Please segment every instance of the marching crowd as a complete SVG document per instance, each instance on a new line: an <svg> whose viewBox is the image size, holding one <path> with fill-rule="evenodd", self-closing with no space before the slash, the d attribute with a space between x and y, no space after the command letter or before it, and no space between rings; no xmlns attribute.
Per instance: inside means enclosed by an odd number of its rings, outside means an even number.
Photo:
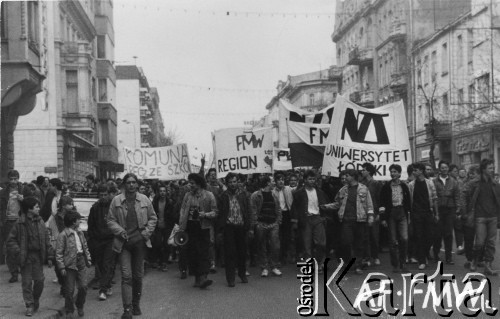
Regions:
<svg viewBox="0 0 500 319"><path fill-rule="evenodd" d="M230 173L222 180L217 178L215 169L190 174L186 180L165 182L143 182L130 173L119 179L100 182L90 174L85 185L77 183L67 185L57 178L49 179L41 176L31 183L20 183L18 171L8 172L9 181L0 192L0 221L6 245L6 261L11 275L10 282L16 282L20 272L27 317L37 311L44 285L43 264L53 265L64 298L66 317L72 317L76 307L77 314L83 317L87 290L87 268L95 265L95 282L99 287L98 299L105 300L111 294L115 267L119 265L124 312L122 319L141 314L140 303L145 265L165 272L172 262L178 262L180 278L194 277L194 287L205 289L213 283L209 276L223 266L228 287L234 287L237 275L242 283L248 283L247 266L259 266L261 277L282 275L281 266L313 257L320 263L327 257L347 259L356 258L354 272L361 274L372 266L379 266L382 247L389 247L391 267L394 272L417 272L408 266L415 263L419 270L424 270L430 261L453 264L452 251L454 241L457 255L466 255L465 267L471 271L482 269L486 276L497 275L492 266L500 208L500 186L491 160L484 159L479 166L473 165L467 171L445 161L439 163L436 173L429 164L415 163L406 168L409 180L401 180L403 168L397 164L390 165L391 181L380 181L372 178L376 171L372 164L364 163L361 171L349 169L340 172L340 178L324 176L316 170L294 171L247 175ZM82 217L75 207L72 197L81 192L100 194L100 199L92 206L88 219L88 230L85 235L79 228ZM170 240L174 232L184 232L188 238L186 246L172 246ZM439 255L444 243L444 256Z"/></svg>

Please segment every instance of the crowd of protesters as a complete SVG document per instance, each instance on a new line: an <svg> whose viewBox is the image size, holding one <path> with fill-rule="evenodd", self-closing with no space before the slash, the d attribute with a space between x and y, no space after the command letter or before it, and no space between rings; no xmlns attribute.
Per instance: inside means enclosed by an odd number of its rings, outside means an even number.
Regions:
<svg viewBox="0 0 500 319"><path fill-rule="evenodd" d="M258 266L262 277L281 276L283 265L314 257L321 263L327 257L347 261L356 258L354 272L358 274L381 265L379 253L389 247L392 272L412 272L426 269L430 261L454 264L452 249L455 240L456 255L465 255L465 267L475 272L480 267L487 276L497 275L492 265L500 210L500 186L491 160L484 159L479 166L473 165L467 171L445 161L440 161L436 173L429 164L415 163L406 168L408 180L401 180L403 169L398 163L390 166L391 181L374 180L375 168L371 163L364 163L361 171L349 169L341 172L339 178L324 176L316 170L306 170L247 175L230 173L223 179L217 179L215 169L190 174L186 180L164 182L139 180L134 174L126 174L123 179L100 181L89 175L86 182L66 184L57 178L51 179L41 176L31 183L20 183L18 171L8 172L9 181L0 192L0 220L6 248L6 263L11 274L10 283L16 282L20 272L27 317L37 311L44 284L43 263L55 264L55 271L65 302L66 315L72 317L75 306L79 316L83 316L88 284L86 270L92 263L95 267L94 284L98 286L98 300L105 300L111 295L115 267L120 266L122 284L123 318L141 315L140 303L145 266L166 272L172 263L177 262L180 278L194 277L194 287L205 289L213 283L208 275L224 267L228 287L234 287L236 274L242 283L248 283L249 267ZM73 198L82 194L96 194L99 198L89 212L87 234L83 234L78 227L81 217L74 205ZM174 230L184 232L188 235L187 245L174 247L169 241ZM444 243L444 256L439 255ZM78 293L74 299L75 285Z"/></svg>

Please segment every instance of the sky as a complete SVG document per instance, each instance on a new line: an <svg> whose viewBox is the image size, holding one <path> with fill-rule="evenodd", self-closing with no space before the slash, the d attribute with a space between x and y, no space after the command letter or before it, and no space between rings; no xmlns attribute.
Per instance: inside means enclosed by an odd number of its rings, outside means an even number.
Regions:
<svg viewBox="0 0 500 319"><path fill-rule="evenodd" d="M297 75L327 68L335 63L335 46L331 39L334 25L335 0L329 0L181 0L144 0L140 1L114 0L115 59L116 65L135 64L143 69L150 86L157 87L160 98L160 108L167 133L174 132L179 143L187 143L192 160L196 162L202 153L208 157L212 151L211 132L218 129L244 126L244 121L257 120L267 114L266 105L276 93L276 87L279 80L286 81L288 75Z"/></svg>

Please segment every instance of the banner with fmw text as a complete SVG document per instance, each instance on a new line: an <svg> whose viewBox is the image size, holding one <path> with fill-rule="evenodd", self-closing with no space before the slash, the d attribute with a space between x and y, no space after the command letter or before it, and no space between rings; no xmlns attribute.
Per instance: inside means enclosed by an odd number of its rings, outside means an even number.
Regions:
<svg viewBox="0 0 500 319"><path fill-rule="evenodd" d="M280 147L287 147L290 149L291 159L293 167L304 167L306 166L321 167L323 160L324 149L328 135L334 107L334 103L320 110L312 111L307 111L299 108L293 105L284 99L280 99L279 104L279 121Z"/></svg>
<svg viewBox="0 0 500 319"><path fill-rule="evenodd" d="M191 172L191 166L188 151L187 144L177 144L177 145L153 148L144 148L136 149L124 147L125 169L126 172L135 174L141 179L152 179L169 180L186 179Z"/></svg>
<svg viewBox="0 0 500 319"><path fill-rule="evenodd" d="M352 169L361 170L361 165L366 162L372 163L376 169L375 178L382 179L390 179L389 165L397 164L402 167L402 179L407 179L406 168L412 161L403 101L397 102L373 109L363 108L339 96L336 102L329 133L325 149L322 172L326 175L339 176L339 172L346 169Z"/></svg>
<svg viewBox="0 0 500 319"><path fill-rule="evenodd" d="M261 173L272 173L273 145L273 139L272 128L259 128L254 130L242 128L229 128L215 131L213 135L214 141L214 149L217 174L217 178L223 178L230 172L246 174Z"/></svg>

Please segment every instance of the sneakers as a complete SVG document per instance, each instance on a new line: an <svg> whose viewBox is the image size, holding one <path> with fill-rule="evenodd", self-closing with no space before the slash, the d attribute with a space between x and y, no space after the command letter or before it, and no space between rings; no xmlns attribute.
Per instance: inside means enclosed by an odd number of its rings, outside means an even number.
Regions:
<svg viewBox="0 0 500 319"><path fill-rule="evenodd" d="M112 296L113 292L112 293L112 288L108 288L105 293L107 297L108 296Z"/></svg>
<svg viewBox="0 0 500 319"><path fill-rule="evenodd" d="M13 283L18 282L18 275L12 275L10 279L9 278L9 283Z"/></svg>
<svg viewBox="0 0 500 319"><path fill-rule="evenodd" d="M363 270L360 268L356 268L355 270L355 274L358 275L362 275L363 274Z"/></svg>
<svg viewBox="0 0 500 319"><path fill-rule="evenodd" d="M77 312L79 317L83 317L84 316L84 312L83 308L77 308Z"/></svg>
<svg viewBox="0 0 500 319"><path fill-rule="evenodd" d="M121 319L133 319L132 313L130 309L126 308L128 309L124 309L124 313L122 314Z"/></svg>
<svg viewBox="0 0 500 319"><path fill-rule="evenodd" d="M267 269L263 269L261 275L261 277L268 277L269 273Z"/></svg>
<svg viewBox="0 0 500 319"><path fill-rule="evenodd" d="M282 274L282 272L277 268L273 268L271 271L273 275L277 276L281 276Z"/></svg>
<svg viewBox="0 0 500 319"><path fill-rule="evenodd" d="M199 286L200 289L204 289L211 285L213 282L214 281L210 279L209 280L205 274L204 276L202 276Z"/></svg>
<svg viewBox="0 0 500 319"><path fill-rule="evenodd" d="M420 264L418 268L420 270L424 270L426 268L426 264Z"/></svg>
<svg viewBox="0 0 500 319"><path fill-rule="evenodd" d="M244 276L240 276L241 282L244 283L248 283L248 279L246 275Z"/></svg>
<svg viewBox="0 0 500 319"><path fill-rule="evenodd" d="M103 301L107 299L106 293L104 292L100 292L99 296L99 300Z"/></svg>
<svg viewBox="0 0 500 319"><path fill-rule="evenodd" d="M470 271L475 272L477 269L477 265L475 261L472 261L470 264Z"/></svg>
<svg viewBox="0 0 500 319"><path fill-rule="evenodd" d="M186 279L187 277L187 271L183 270L185 271L181 271L181 275L180 278L182 279Z"/></svg>
<svg viewBox="0 0 500 319"><path fill-rule="evenodd" d="M142 312L139 305L133 305L132 309L132 313L134 316L138 316L142 315Z"/></svg>
<svg viewBox="0 0 500 319"><path fill-rule="evenodd" d="M380 266L381 263L379 258L375 258L373 263L374 263L375 266Z"/></svg>
<svg viewBox="0 0 500 319"><path fill-rule="evenodd" d="M464 250L463 246L459 246L457 249L457 255L463 255L465 252L465 248Z"/></svg>
<svg viewBox="0 0 500 319"><path fill-rule="evenodd" d="M419 261L415 258L411 257L409 261L410 264L417 264L418 262Z"/></svg>
<svg viewBox="0 0 500 319"><path fill-rule="evenodd" d="M29 317L33 316L34 311L32 307L27 307L25 314L25 315Z"/></svg>
<svg viewBox="0 0 500 319"><path fill-rule="evenodd" d="M497 272L492 269L492 263L490 262L486 262L484 268L484 274L487 276L497 276L498 274Z"/></svg>
<svg viewBox="0 0 500 319"><path fill-rule="evenodd" d="M210 266L209 271L212 275L213 274L217 273L216 267L214 262L213 264L212 262L211 268Z"/></svg>
<svg viewBox="0 0 500 319"><path fill-rule="evenodd" d="M168 269L166 264L162 264L161 268L159 269L163 272L167 272L168 270Z"/></svg>

